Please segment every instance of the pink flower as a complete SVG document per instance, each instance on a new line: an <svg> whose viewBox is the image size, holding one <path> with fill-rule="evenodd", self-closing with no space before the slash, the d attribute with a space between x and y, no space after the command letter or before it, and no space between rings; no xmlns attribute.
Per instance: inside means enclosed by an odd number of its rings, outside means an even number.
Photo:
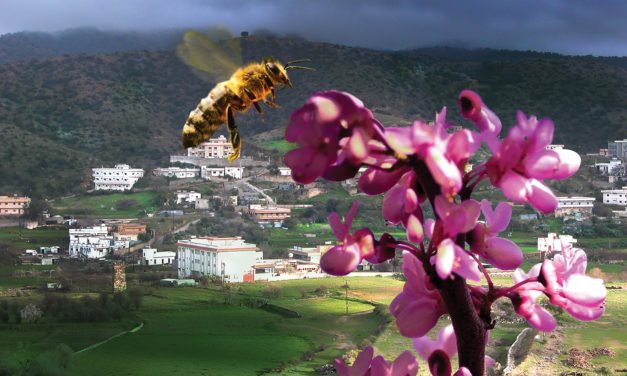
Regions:
<svg viewBox="0 0 627 376"><path fill-rule="evenodd" d="M378 264L386 261L391 259L395 257L396 250L394 237L387 233L383 233L378 241L375 240L374 251L372 255L364 257L367 261L374 264Z"/></svg>
<svg viewBox="0 0 627 376"><path fill-rule="evenodd" d="M377 195L387 191L396 184L409 169L408 167L404 166L395 168L397 160L394 158L381 158L376 161L373 166L366 169L359 179L358 186L361 191L368 195Z"/></svg>
<svg viewBox="0 0 627 376"><path fill-rule="evenodd" d="M286 130L286 140L290 142L297 142L301 146L286 153L283 161L292 169L292 176L295 181L302 184L307 184L326 173L327 177L336 180L341 180L352 177L356 174L361 163L368 157L370 148L370 141L377 132L380 125L376 121L369 110L364 107L362 102L350 94L337 91L315 92L303 107L293 112Z"/></svg>
<svg viewBox="0 0 627 376"><path fill-rule="evenodd" d="M392 224L397 224L402 223L407 231L408 240L415 243L420 243L423 239L423 230L422 225L423 215L419 202L426 201L425 195L419 196L414 189L416 185L416 177L413 171L406 172L396 185L386 193L383 200L382 211L384 217Z"/></svg>
<svg viewBox="0 0 627 376"><path fill-rule="evenodd" d="M580 249L572 248L572 244L564 247L562 253L555 256L553 261L547 260L543 263L539 280L546 288L551 303L561 307L578 320L585 321L597 320L605 311L606 289L601 279L592 278L585 275L585 271L587 262L585 253Z"/></svg>
<svg viewBox="0 0 627 376"><path fill-rule="evenodd" d="M380 355L373 359L373 347L367 346L360 352L352 366L347 366L342 359L336 357L334 364L339 376L415 376L418 371L418 365L414 356L408 351L404 352L396 358L393 362L387 361Z"/></svg>
<svg viewBox="0 0 627 376"><path fill-rule="evenodd" d="M452 137L447 134L445 121L446 107L437 115L434 126L430 126L420 121L414 122L410 128L385 128L385 137L388 144L395 152L405 155L415 155L424 161L436 182L441 186L441 192L448 196L452 196L461 190L462 184L462 174L460 170L463 166L458 166L463 160L463 164L479 146L478 140L468 131L462 131Z"/></svg>
<svg viewBox="0 0 627 376"><path fill-rule="evenodd" d="M463 117L472 120L478 129L483 133L488 133L494 135L498 135L501 130L501 124L500 120L483 102L480 96L476 93L470 90L463 90L459 95L458 100Z"/></svg>
<svg viewBox="0 0 627 376"><path fill-rule="evenodd" d="M426 336L413 339L413 345L419 356L428 362L429 368L432 375L441 376L450 376L452 371L450 360L457 352L457 347L456 336L452 324L451 324L440 329L438 333L435 341ZM462 367L454 374L457 376L471 375L466 367ZM490 368L494 364L494 360L490 356L485 356L486 368ZM489 333L487 330L486 335L485 343L488 343Z"/></svg>
<svg viewBox="0 0 627 376"><path fill-rule="evenodd" d="M547 332L555 329L556 325L556 320L548 311L540 306L536 303L537 299L541 296L545 286L537 282L529 282L519 287L514 291L507 294L513 304L515 312L526 319L532 326L538 330ZM541 264L536 264L530 270L528 274L521 269L516 269L514 273L513 278L515 284L522 282L530 278L537 277L540 272Z"/></svg>
<svg viewBox="0 0 627 376"><path fill-rule="evenodd" d="M446 312L445 305L439 293L430 282L428 277L424 271L423 266L416 256L408 252L403 252L403 270L406 277L406 282L401 293L397 295L390 305L390 312L395 318L400 332L403 336L412 338L424 336L437 322L439 317Z"/></svg>
<svg viewBox="0 0 627 376"><path fill-rule="evenodd" d="M343 224L338 214L334 212L329 215L329 222L336 238L342 241L342 244L337 245L326 252L321 258L320 264L322 269L329 274L339 276L345 275L356 269L362 259L374 255L374 238L372 232L367 228L360 229L351 234L350 231L352 225L352 221L356 213L359 203L355 201L347 214Z"/></svg>
<svg viewBox="0 0 627 376"><path fill-rule="evenodd" d="M435 199L435 210L442 223L444 235L451 237L455 237L457 234L464 233L471 231L474 227L480 214L480 206L477 201L471 199L462 201L458 206L455 202L450 202L444 195L438 195Z"/></svg>
<svg viewBox="0 0 627 376"><path fill-rule="evenodd" d="M554 195L548 187L542 183L543 178L562 179L569 177L578 170L581 160L577 153L567 150L545 150L552 140L554 127L552 121L548 119L537 120L535 116L528 118L520 111L518 111L518 125L511 128L507 137L501 142L492 142L488 143L494 154L487 162L487 172L493 185L501 188L504 196L516 202L527 202L532 206L544 213L551 213L557 206L557 201Z"/></svg>
<svg viewBox="0 0 627 376"><path fill-rule="evenodd" d="M479 255L496 267L500 269L507 270L515 269L522 263L523 255L519 247L510 240L497 237L498 233L504 231L508 226L511 216L512 209L508 203L502 202L493 211L489 202L485 199L481 201L481 210L483 213L486 221L486 225L478 223L475 227L472 233L471 250Z"/></svg>
<svg viewBox="0 0 627 376"><path fill-rule="evenodd" d="M397 357L393 362L387 361L381 356L375 357L371 363L370 376L415 376L418 371L418 365L414 356L407 350Z"/></svg>
<svg viewBox="0 0 627 376"><path fill-rule="evenodd" d="M342 359L338 358L335 359L334 364L336 370L339 376L363 376L368 374L372 360L374 352L373 348L371 346L367 346L359 353L352 366L347 366Z"/></svg>
<svg viewBox="0 0 627 376"><path fill-rule="evenodd" d="M431 257L430 262L435 265L438 276L443 280L448 278L453 272L464 278L477 282L481 281L482 275L475 260L463 249L459 246L450 238L446 238L439 243L437 249L437 253Z"/></svg>

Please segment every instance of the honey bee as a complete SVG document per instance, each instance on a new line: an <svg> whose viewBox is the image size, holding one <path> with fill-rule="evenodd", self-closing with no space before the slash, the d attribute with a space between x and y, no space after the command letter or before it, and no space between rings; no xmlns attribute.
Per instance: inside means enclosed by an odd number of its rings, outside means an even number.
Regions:
<svg viewBox="0 0 627 376"><path fill-rule="evenodd" d="M241 139L234 118L234 112L246 112L252 105L260 114L264 122L264 113L258 102L262 102L273 109L279 107L275 100L275 93L288 87L292 88L292 84L287 74L287 69L298 69L315 70L308 67L297 66L293 64L310 60L306 59L291 61L283 65L270 56L259 63L251 63L243 67L236 69L228 80L218 83L190 114L183 128L182 135L183 148L194 147L205 141L226 122L233 153L227 157L230 163L239 157L241 148ZM205 37L195 32L191 31L186 33L185 39L187 44L179 46L179 56L198 69L198 54L196 54L196 63L190 63L192 54L200 43L215 49ZM232 65L232 63L225 64L219 63L227 61L226 54L219 52L213 58L212 64ZM215 70L211 66L202 66L202 70L208 71Z"/></svg>

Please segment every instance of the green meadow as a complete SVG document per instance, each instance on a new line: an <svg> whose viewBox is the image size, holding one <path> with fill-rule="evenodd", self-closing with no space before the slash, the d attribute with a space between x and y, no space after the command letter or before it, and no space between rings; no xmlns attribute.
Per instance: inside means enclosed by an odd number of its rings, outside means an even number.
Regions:
<svg viewBox="0 0 627 376"><path fill-rule="evenodd" d="M154 191L145 191L143 192L121 193L109 193L99 192L84 196L79 196L61 199L53 203L53 213L59 213L65 215L71 215L79 217L118 218L130 218L145 214L145 212L152 212L156 210L153 200L157 195ZM117 205L119 201L124 199L137 201L128 207L121 208Z"/></svg>
<svg viewBox="0 0 627 376"><path fill-rule="evenodd" d="M144 323L139 331L118 336L94 348L72 355L69 367L63 371L69 375L274 375L278 374L315 375L316 369L351 351L369 345L375 347L375 353L392 359L411 346L411 340L401 336L386 306L402 290L403 282L392 277L334 277L265 283L260 282L222 286L168 288L141 284L136 285L144 294L141 306L125 315L122 320L97 323L76 323L60 322L45 316L37 323L0 323L0 358L13 363L30 359L63 343L75 352ZM627 359L625 348L627 337L623 329L627 323L626 294L621 283L614 283L608 293L606 314L596 322L581 323L562 312L556 314L564 339L564 350L573 347L587 349L601 345L611 347L618 355L613 358L595 360L595 367L619 368ZM527 323L513 323L501 320L492 332L487 353L505 365L507 350ZM261 307L264 302L297 312L301 317L289 317ZM41 299L41 293L34 290L28 296L0 298L24 304ZM543 342L538 342L527 362L542 356ZM565 356L561 355L554 365L560 372L570 369L562 364ZM511 278L494 278L495 285L511 285ZM446 315L431 332L431 336L448 323ZM26 282L27 277L14 274L14 280ZM420 361L422 375L428 375L424 362ZM7 279L0 279L3 288L7 288ZM67 293L77 299L84 294Z"/></svg>

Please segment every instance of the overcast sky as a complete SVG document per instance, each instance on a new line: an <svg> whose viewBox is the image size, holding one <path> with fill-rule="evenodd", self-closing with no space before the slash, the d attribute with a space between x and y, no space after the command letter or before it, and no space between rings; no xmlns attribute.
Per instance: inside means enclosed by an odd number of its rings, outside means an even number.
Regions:
<svg viewBox="0 0 627 376"><path fill-rule="evenodd" d="M399 49L443 44L470 47L485 47L545 51L568 54L616 55L627 56L627 0L462 0L454 1L348 0L311 1L299 0L66 0L0 0L0 34L22 31L57 31L75 27L90 26L106 30L144 30L177 27L197 28L216 23L226 24L235 32L265 29L282 34L298 34L312 41L320 41L379 49Z"/></svg>

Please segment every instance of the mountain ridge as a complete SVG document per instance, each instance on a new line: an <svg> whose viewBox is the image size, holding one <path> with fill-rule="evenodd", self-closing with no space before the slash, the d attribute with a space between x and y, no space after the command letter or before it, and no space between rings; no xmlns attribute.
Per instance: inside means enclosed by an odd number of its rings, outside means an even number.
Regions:
<svg viewBox="0 0 627 376"><path fill-rule="evenodd" d="M591 151L607 145L607 140L627 137L627 71L618 64L608 64L604 59L532 56L521 59L465 57L454 59L422 54L417 50L397 52L378 51L296 39L252 36L241 39L243 61L258 61L272 55L281 62L309 57L316 71L289 71L294 87L276 94L280 109L265 109L265 124L254 110L234 116L246 146L253 135L286 126L292 111L301 106L314 91L345 90L362 99L375 115L390 122L386 126L406 125L415 120L431 121L444 104L448 109L448 120L467 127L473 126L458 114L457 95L465 88L479 93L490 108L501 117L505 130L515 122L516 110L521 109L528 115L552 118L556 126L555 142L581 152ZM0 149L0 194L14 193L54 196L85 190L91 178L89 168L118 163L130 163L148 169L167 162L169 154L180 152L180 132L187 115L210 90L216 82L204 81L178 59L173 51L143 49L99 54L78 54L0 63L0 125L13 146ZM55 153L54 164L41 158L40 153ZM82 166L72 162L78 158L92 165ZM0 36L0 51L5 51L3 41ZM64 184L57 184L61 176Z"/></svg>

